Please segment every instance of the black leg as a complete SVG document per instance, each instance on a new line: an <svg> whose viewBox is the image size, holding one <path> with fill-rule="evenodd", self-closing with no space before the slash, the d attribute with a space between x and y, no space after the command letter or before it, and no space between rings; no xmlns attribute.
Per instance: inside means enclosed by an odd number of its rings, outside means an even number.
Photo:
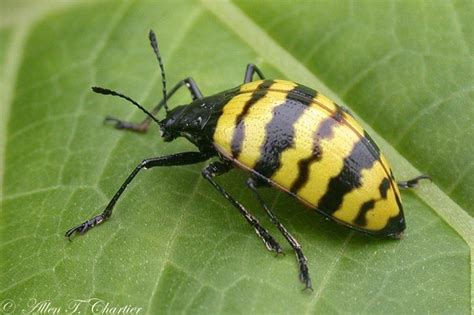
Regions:
<svg viewBox="0 0 474 315"><path fill-rule="evenodd" d="M301 282L305 284L305 289L312 289L312 283L310 278L308 269L307 264L307 259L304 254L300 245L298 242L287 230L279 221L275 215L267 205L260 195L257 190L257 186L261 186L259 182L252 178L247 179L247 185L252 191L270 218L272 223L277 227L288 242L291 246L295 252L298 264L299 264L299 278Z"/></svg>
<svg viewBox="0 0 474 315"><path fill-rule="evenodd" d="M266 78L264 76L263 74L257 66L253 64L248 64L246 70L244 78L244 83L248 83L253 81L253 77L256 72L257 74L262 80Z"/></svg>
<svg viewBox="0 0 474 315"><path fill-rule="evenodd" d="M231 169L231 165L220 162L213 162L203 169L202 173L203 177L207 179L214 187L217 191L223 195L232 205L237 208L247 221L255 230L257 234L262 240L269 251L273 251L278 254L282 253L281 247L277 241L272 237L266 229L262 227L256 218L250 213L237 201L224 190L214 179L214 177L223 174L227 172Z"/></svg>
<svg viewBox="0 0 474 315"><path fill-rule="evenodd" d="M185 152L166 156L147 159L143 160L132 172L118 190L108 204L102 213L79 225L68 230L64 235L70 239L74 233L84 234L90 229L108 219L111 215L114 207L117 201L130 182L131 182L141 169L146 169L159 166L172 166L198 163L209 159L211 155L207 153L195 152Z"/></svg>
<svg viewBox="0 0 474 315"><path fill-rule="evenodd" d="M419 181L423 179L432 180L430 176L426 175L421 175L406 181L401 181L397 182L398 186L401 188L414 188L418 186Z"/></svg>
<svg viewBox="0 0 474 315"><path fill-rule="evenodd" d="M150 117L146 117L141 123L134 123L128 122L109 116L105 117L105 122L113 122L116 129L124 129L136 132L142 133L146 132L151 122L152 121ZM203 97L201 92L194 80L190 77L182 80L175 85L167 94L167 100L172 97L175 93L177 91L184 86L188 89L190 93L193 100L199 99ZM151 112L153 115L157 114L164 104L164 99L162 99L155 107Z"/></svg>

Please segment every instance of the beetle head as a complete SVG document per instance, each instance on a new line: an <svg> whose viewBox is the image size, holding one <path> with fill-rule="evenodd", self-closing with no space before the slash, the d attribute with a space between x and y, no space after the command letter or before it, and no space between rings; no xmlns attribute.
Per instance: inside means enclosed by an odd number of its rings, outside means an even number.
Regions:
<svg viewBox="0 0 474 315"><path fill-rule="evenodd" d="M210 117L210 111L206 110L206 106L202 100L195 100L195 101L187 105L178 106L168 111L166 117L160 123L161 135L164 141L169 142L178 137L182 137L199 146L199 145L205 138L205 134L203 132Z"/></svg>
<svg viewBox="0 0 474 315"><path fill-rule="evenodd" d="M165 142L169 142L175 139L180 136L180 131L178 127L178 123L180 120L182 115L185 110L186 106L178 106L168 111L166 117L160 121L160 132L161 136Z"/></svg>

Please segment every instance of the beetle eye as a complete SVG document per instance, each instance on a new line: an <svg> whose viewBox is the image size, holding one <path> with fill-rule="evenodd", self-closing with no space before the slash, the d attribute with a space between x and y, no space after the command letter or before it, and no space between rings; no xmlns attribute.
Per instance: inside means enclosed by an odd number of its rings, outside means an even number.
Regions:
<svg viewBox="0 0 474 315"><path fill-rule="evenodd" d="M169 142L175 139L178 136L174 133L170 132L166 130L160 130L161 136L165 142Z"/></svg>

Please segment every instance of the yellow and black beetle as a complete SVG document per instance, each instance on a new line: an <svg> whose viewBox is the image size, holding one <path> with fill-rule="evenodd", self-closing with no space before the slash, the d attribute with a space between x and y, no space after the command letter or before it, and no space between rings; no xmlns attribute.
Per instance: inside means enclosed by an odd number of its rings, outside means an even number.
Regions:
<svg viewBox="0 0 474 315"><path fill-rule="evenodd" d="M192 164L202 162L214 157L220 158L203 169L202 174L221 194L237 208L264 243L268 250L281 254L282 248L257 219L219 185L214 178L236 167L244 169L250 174L247 185L295 252L299 266L299 278L305 284L305 288L312 288L306 260L300 245L279 221L257 191L258 186L274 186L291 195L328 218L355 230L381 237L399 237L405 228L405 221L398 187L414 187L420 179L430 177L422 175L408 181L397 183L389 166L376 144L348 111L312 89L290 81L265 79L261 71L253 63L247 66L243 85L205 98L192 78L183 79L167 94L165 74L154 33L150 30L149 39L161 69L164 98L151 113L129 97L106 88L92 87L94 92L124 98L149 115L141 124L128 123L111 117L105 119L114 123L116 128L145 132L152 120L158 124L164 141L169 142L178 137L185 137L198 148L198 152L186 152L143 160L126 179L102 213L67 231L66 235L69 239L75 233L82 234L110 217L114 206L122 193L140 170L153 167ZM172 110L168 109L167 101L180 87L185 87L190 91L193 101L187 105L178 106ZM166 111L166 117L160 121L155 116L163 106ZM252 81L256 73L262 80Z"/></svg>

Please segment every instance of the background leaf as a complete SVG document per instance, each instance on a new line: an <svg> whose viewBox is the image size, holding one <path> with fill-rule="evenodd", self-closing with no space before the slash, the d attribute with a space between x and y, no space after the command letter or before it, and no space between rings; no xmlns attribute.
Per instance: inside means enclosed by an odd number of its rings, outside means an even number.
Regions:
<svg viewBox="0 0 474 315"><path fill-rule="evenodd" d="M251 1L234 2L113 2L60 4L3 2L0 33L1 121L0 141L1 159L0 301L12 298L18 311L27 308L31 299L48 300L65 311L71 299L99 298L116 306L133 305L152 315L158 312L227 313L306 313L325 312L406 313L410 312L467 313L471 310L473 223L473 119L474 79L472 19L474 14L472 2L299 2L261 2L257 8ZM106 114L139 121L144 115L119 100L95 95L88 90L91 85L107 86L120 91L151 107L161 96L159 71L145 36L151 27L157 32L166 66L169 83L192 75L207 96L241 83L246 62L256 62L269 77L290 79L314 87L352 109L385 151L398 178L407 178L423 171L435 179L414 192L403 192L408 228L404 241L377 240L350 231L325 220L284 195L268 190L263 193L283 222L303 246L308 257L315 292L301 292L294 258L286 243L284 258L269 254L235 210L199 177L202 165L157 169L139 175L119 203L111 221L70 243L62 237L66 229L101 211L126 175L143 158L192 149L184 139L165 145L153 127L145 136L122 132L101 125ZM244 186L245 175L236 170L218 180L255 213L274 235L278 234ZM172 104L186 104L189 97L183 91Z"/></svg>

